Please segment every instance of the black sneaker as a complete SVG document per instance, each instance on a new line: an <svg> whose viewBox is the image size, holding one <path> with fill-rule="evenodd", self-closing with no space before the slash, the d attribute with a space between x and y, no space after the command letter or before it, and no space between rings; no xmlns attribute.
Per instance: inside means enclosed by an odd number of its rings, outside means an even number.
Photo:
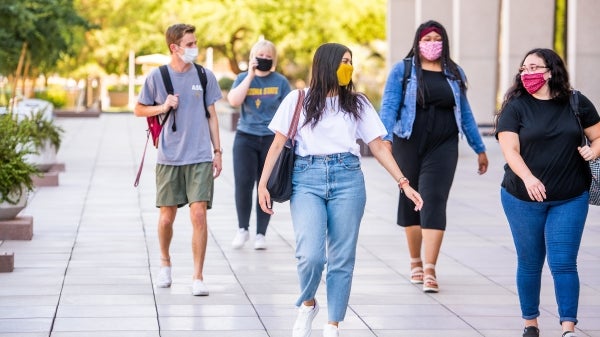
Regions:
<svg viewBox="0 0 600 337"><path fill-rule="evenodd" d="M525 328L522 336L525 337L539 337L539 330L537 327L533 326L530 326Z"/></svg>

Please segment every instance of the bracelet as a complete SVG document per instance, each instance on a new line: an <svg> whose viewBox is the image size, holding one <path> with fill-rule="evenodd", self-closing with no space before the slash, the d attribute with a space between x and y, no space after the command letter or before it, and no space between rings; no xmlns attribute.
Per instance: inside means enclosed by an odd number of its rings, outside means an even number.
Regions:
<svg viewBox="0 0 600 337"><path fill-rule="evenodd" d="M405 184L409 184L409 182L408 178L407 178L403 176L399 178L397 182L399 187L402 189L403 188Z"/></svg>
<svg viewBox="0 0 600 337"><path fill-rule="evenodd" d="M221 148L217 149L214 149L213 153L216 154L221 154L222 156L223 152L223 149Z"/></svg>

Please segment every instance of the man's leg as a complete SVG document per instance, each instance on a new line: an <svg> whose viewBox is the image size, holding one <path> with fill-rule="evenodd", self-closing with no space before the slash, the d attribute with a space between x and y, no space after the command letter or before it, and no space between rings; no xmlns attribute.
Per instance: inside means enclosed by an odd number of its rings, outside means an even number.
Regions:
<svg viewBox="0 0 600 337"><path fill-rule="evenodd" d="M172 282L171 271L171 265L169 249L173 234L173 224L177 210L177 206L161 206L158 224L158 234L161 259L161 267L156 282L156 286L160 288L165 288L170 287Z"/></svg>
<svg viewBox="0 0 600 337"><path fill-rule="evenodd" d="M171 266L169 249L173 234L173 225L175 218L177 210L177 206L161 206L160 211L158 225L158 235L161 257L161 266Z"/></svg>
<svg viewBox="0 0 600 337"><path fill-rule="evenodd" d="M207 228L207 202L201 201L199 202L193 202L190 206L190 215L193 228L192 239L192 246L194 269L193 280L203 280L203 268L206 252L208 231Z"/></svg>

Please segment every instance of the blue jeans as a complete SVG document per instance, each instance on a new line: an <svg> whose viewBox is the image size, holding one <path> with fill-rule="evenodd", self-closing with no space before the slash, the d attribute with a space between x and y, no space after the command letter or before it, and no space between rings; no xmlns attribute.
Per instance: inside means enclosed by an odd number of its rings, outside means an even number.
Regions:
<svg viewBox="0 0 600 337"><path fill-rule="evenodd" d="M253 191L260 178L268 150L274 138L274 135L264 136L257 136L237 131L234 139L233 150L233 162L235 186L235 199L238 222L238 227L248 229L253 203ZM266 234L268 223L269 225L270 215L262 211L257 201L255 206L257 223L256 234Z"/></svg>
<svg viewBox="0 0 600 337"><path fill-rule="evenodd" d="M356 249L360 224L364 211L366 200L365 184L359 158L349 153L342 153L324 156L316 156L296 157L293 175L293 192L290 202L292 220L295 233L297 266L301 292L296 305L314 298L320 283L325 264L327 264L326 280L329 321L340 322L344 319L349 299L355 261Z"/></svg>
<svg viewBox="0 0 600 337"><path fill-rule="evenodd" d="M589 193L585 192L580 196L567 200L540 202L520 200L513 196L502 187L501 192L501 201L510 226L518 258L518 262L516 279L523 320L535 319L540 315L539 311L542 269L547 253L547 260L554 282L554 288L561 323L567 321L577 323L577 316L580 285L577 268L577 258L585 222L587 218Z"/></svg>

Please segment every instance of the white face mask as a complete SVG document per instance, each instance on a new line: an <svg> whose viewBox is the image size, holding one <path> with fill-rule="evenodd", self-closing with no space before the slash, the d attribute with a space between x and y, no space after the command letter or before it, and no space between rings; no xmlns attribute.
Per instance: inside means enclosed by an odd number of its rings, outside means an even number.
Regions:
<svg viewBox="0 0 600 337"><path fill-rule="evenodd" d="M184 49L184 53L183 55L179 55L183 62L187 64L192 62L195 61L198 56L198 48L186 48Z"/></svg>

